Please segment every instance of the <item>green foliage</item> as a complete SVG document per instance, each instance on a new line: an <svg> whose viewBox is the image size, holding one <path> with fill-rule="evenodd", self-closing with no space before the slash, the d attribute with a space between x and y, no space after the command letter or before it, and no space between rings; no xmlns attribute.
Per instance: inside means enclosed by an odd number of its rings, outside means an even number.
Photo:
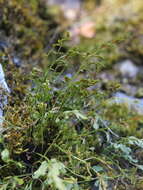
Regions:
<svg viewBox="0 0 143 190"><path fill-rule="evenodd" d="M138 154L142 149L143 140L132 136L136 134L130 129L129 133L123 133L122 127L125 127L122 120L130 125L130 118L137 117L133 112L129 117L127 108L115 106L112 112L110 107L105 105L106 100L109 92L104 93L97 87L93 89L91 87L98 84L101 81L93 79L90 74L90 59L96 57L100 57L100 49L96 48L94 54L85 52L81 49L71 48L66 53L56 52L53 49L49 55L50 60L52 55L56 55L49 67L44 71L38 68L34 68L31 74L31 79L34 84L23 100L22 104L17 103L13 106L7 108L12 111L13 115L8 110L7 112L5 125L7 132L4 138L6 142L1 153L1 159L9 165L4 164L6 180L2 182L1 188L12 189L47 189L64 189L69 190L87 189L93 185L101 189L106 189L110 186L114 187L116 185L120 190L126 183L137 186L139 173L143 169L142 156L139 157ZM83 60L71 77L65 76L67 71L73 68L72 61L76 58ZM96 61L94 65L98 72L105 66L104 57L102 57L100 66L98 68ZM137 126L139 120L135 120L133 124ZM59 65L62 66L59 71L55 71ZM136 181L131 180L136 174ZM10 167L11 173L6 172ZM116 122L120 117L120 123ZM112 83L112 88L114 92L114 86ZM114 184L117 179L118 183ZM60 40L60 46L62 45Z"/></svg>
<svg viewBox="0 0 143 190"><path fill-rule="evenodd" d="M62 190L66 190L66 187L63 181L59 176L61 172L64 173L65 173L65 169L63 164L58 162L54 159L53 159L48 162L45 161L41 163L41 164L38 170L34 172L33 179L38 179L42 176L46 176L46 178L43 184L44 187L45 185L45 188L48 184L49 185L54 188L55 187L57 189ZM47 172L48 169L48 174Z"/></svg>
<svg viewBox="0 0 143 190"><path fill-rule="evenodd" d="M1 153L1 157L4 162L8 162L10 158L9 157L9 153L8 149L4 149Z"/></svg>
<svg viewBox="0 0 143 190"><path fill-rule="evenodd" d="M9 104L6 109L6 119L4 125L5 129L5 133L1 139L0 146L1 155L0 160L1 167L0 174L1 179L0 184L0 190L44 190L48 189L71 190L91 189L93 185L100 190L114 189L115 188L120 190L132 187L135 189L142 189L143 185L141 175L143 168L143 153L142 126L143 122L142 117L132 112L122 105L106 105L105 103L111 93L117 90L118 86L115 82L108 85L108 89L102 92L98 85L102 82L96 78L101 70L108 67L119 57L120 42L126 43L127 36L123 34L125 26L118 23L110 30L115 30L113 39L111 39L111 31L103 25L96 30L102 33L96 36L96 39L92 41L83 39L82 43L75 47L69 48L67 44L68 36L63 39L60 39L53 45L47 55L43 50L46 46L45 39L49 30L47 18L49 18L48 10L45 10L39 3L39 1L21 1L17 0L11 1L4 1L0 0L0 5L3 16L0 22L0 27L9 32L6 36L14 36L15 44L25 60L31 59L41 63L43 58L45 62L44 69L38 67L34 67L29 77L19 69L17 69L11 64L9 59L6 63L1 61L10 70L7 73L8 82L12 90L12 98L9 98ZM31 85L27 84L30 78ZM101 38L105 37L105 43ZM9 57L9 51L6 55ZM110 33L106 33L108 29Z"/></svg>

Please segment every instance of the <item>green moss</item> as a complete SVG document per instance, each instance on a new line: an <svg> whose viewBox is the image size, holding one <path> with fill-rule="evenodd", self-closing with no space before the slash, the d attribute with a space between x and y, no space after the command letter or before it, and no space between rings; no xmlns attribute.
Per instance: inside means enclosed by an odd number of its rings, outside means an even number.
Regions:
<svg viewBox="0 0 143 190"><path fill-rule="evenodd" d="M2 169L0 172L1 180L0 189L17 189L21 190L26 189L57 189L57 184L65 183L66 189L89 189L95 183L99 188L108 187L122 189L130 188L139 189L143 186L140 176L143 170L142 153L143 144L142 137L142 129L143 121L142 117L131 111L124 106L114 105L108 106L103 103L109 98L110 93L118 90L118 85L114 83L109 83L104 93L97 87L92 90L89 88L101 82L94 77L103 69L108 68L115 61L123 56L128 56L132 51L137 53L137 57L142 54L141 46L133 47L133 43L131 40L132 33L134 42L139 43L139 41L136 37L133 29L138 25L138 21L131 22L131 19L127 22L118 21L115 25L106 25L106 22L97 27L97 34L95 40L87 40L83 39L81 44L76 47L71 48L65 43L67 39L59 40L46 56L44 49L47 45L45 42L48 32L54 32L49 28L50 22L48 11L37 1L22 1L18 0L10 1L4 1L0 0L0 9L3 14L0 23L0 27L3 31L6 38L12 39L13 49L22 56L25 61L32 63L46 61L45 69L34 68L28 76L26 69L17 68L12 64L10 59L6 62L1 61L7 70L7 80L12 91L11 97L9 99L9 104L6 109L4 126L6 130L4 135L0 140L0 152L1 150L0 162ZM72 78L63 76L67 70L73 71L74 63L78 65L74 71ZM37 178L34 178L35 171L39 171L44 164L45 168L39 173ZM51 168L56 162L56 173L49 173L54 170L46 169ZM5 54L10 58L9 49ZM127 28L127 35L122 32ZM8 156L3 154L8 151Z"/></svg>
<svg viewBox="0 0 143 190"><path fill-rule="evenodd" d="M42 62L44 55L44 48L48 45L50 36L49 33L49 27L52 23L53 26L57 24L49 17L51 16L47 14L47 20L46 20L42 18L42 14L40 13L40 9L43 9L44 5L41 4L40 1L35 1L33 4L33 1L23 1L15 0L13 1L0 1L0 10L1 14L0 29L3 33L4 34L0 37L5 39L5 37L9 40L11 44L9 44L12 48L13 53L15 53L19 55L22 59L26 61L30 60L37 63L37 62L42 63Z"/></svg>

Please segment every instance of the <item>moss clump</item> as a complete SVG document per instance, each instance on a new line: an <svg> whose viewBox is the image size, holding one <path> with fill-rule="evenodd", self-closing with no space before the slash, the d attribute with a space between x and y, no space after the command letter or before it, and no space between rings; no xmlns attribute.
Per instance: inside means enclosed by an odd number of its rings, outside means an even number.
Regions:
<svg viewBox="0 0 143 190"><path fill-rule="evenodd" d="M33 62L39 63L37 62L42 63L44 55L44 48L48 45L51 34L52 28L53 28L57 26L56 22L52 19L44 7L45 5L40 1L31 1L33 0L27 1L21 1L17 0L11 1L4 1L0 0L0 15L1 13L0 28L1 34L0 36L1 40L5 40L9 42L8 46L9 45L11 53L21 57L23 61L28 62L29 59L31 64ZM42 18L45 16L47 18Z"/></svg>

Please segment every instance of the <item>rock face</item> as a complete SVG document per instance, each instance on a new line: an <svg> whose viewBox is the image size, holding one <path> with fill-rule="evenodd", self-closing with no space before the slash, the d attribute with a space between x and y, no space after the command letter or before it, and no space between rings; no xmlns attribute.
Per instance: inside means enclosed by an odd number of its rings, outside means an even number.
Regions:
<svg viewBox="0 0 143 190"><path fill-rule="evenodd" d="M10 89L9 89L7 84L5 80L5 77L2 66L0 63L0 134L3 130L2 126L4 118L3 115L3 111L4 107L7 103L7 94L10 93Z"/></svg>
<svg viewBox="0 0 143 190"><path fill-rule="evenodd" d="M110 104L115 104L122 105L122 104L127 106L129 110L133 111L140 115L143 115L143 99L140 99L129 96L121 92L116 92L118 93L114 94L113 99L112 97L109 101Z"/></svg>
<svg viewBox="0 0 143 190"><path fill-rule="evenodd" d="M79 8L80 4L81 1L79 0L49 0L46 2L50 5L58 5L62 6L63 5L67 7L65 8Z"/></svg>
<svg viewBox="0 0 143 190"><path fill-rule="evenodd" d="M46 0L47 5L54 6L55 6L55 5L60 7L62 11L65 18L73 21L76 20L77 16L79 13L81 6L81 0Z"/></svg>
<svg viewBox="0 0 143 190"><path fill-rule="evenodd" d="M119 71L123 77L135 78L137 75L139 71L138 67L130 60L125 60L121 62L119 62L116 66L116 68L120 70Z"/></svg>

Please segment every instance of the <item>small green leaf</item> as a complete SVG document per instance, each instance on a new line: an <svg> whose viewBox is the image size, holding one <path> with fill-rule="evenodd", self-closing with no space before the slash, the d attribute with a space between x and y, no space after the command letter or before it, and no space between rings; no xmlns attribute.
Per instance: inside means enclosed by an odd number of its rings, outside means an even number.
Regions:
<svg viewBox="0 0 143 190"><path fill-rule="evenodd" d="M92 169L97 172L101 172L104 171L103 167L102 167L98 165L97 166L93 166Z"/></svg>
<svg viewBox="0 0 143 190"><path fill-rule="evenodd" d="M47 184L52 185L53 185L59 190L66 190L66 187L64 181L59 177L61 173L65 173L66 172L65 170L65 166L60 162L59 162L55 159L51 159L48 165L48 172L49 170L47 177Z"/></svg>
<svg viewBox="0 0 143 190"><path fill-rule="evenodd" d="M143 165L140 165L136 164L136 167L141 170L143 171Z"/></svg>
<svg viewBox="0 0 143 190"><path fill-rule="evenodd" d="M24 180L21 178L19 178L15 176L14 178L18 185L23 185L24 184Z"/></svg>
<svg viewBox="0 0 143 190"><path fill-rule="evenodd" d="M45 161L43 161L38 169L38 170L35 171L33 177L32 175L33 179L37 179L42 176L46 176L45 175L47 172L48 167L48 163Z"/></svg>
<svg viewBox="0 0 143 190"><path fill-rule="evenodd" d="M93 127L95 130L99 129L99 126L98 119L94 119L93 123Z"/></svg>
<svg viewBox="0 0 143 190"><path fill-rule="evenodd" d="M74 114L77 118L78 119L87 120L88 118L86 116L79 112L79 110L74 110L70 111L66 111L64 112L67 118L70 116L68 115Z"/></svg>
<svg viewBox="0 0 143 190"><path fill-rule="evenodd" d="M4 162L9 162L10 158L9 150L8 149L4 149L1 153L1 157Z"/></svg>

